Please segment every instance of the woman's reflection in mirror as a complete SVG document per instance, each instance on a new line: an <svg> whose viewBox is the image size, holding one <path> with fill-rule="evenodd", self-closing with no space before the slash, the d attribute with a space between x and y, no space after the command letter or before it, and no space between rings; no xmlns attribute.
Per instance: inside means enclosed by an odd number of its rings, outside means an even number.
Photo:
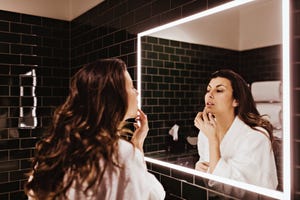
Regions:
<svg viewBox="0 0 300 200"><path fill-rule="evenodd" d="M273 128L270 122L261 116L256 108L254 100L249 87L245 80L238 74L232 70L224 69L213 73L207 86L207 90L205 96L205 106L203 110L196 115L194 122L195 126L200 130L198 136L198 151L200 158L196 164L195 169L213 174L219 176L260 186L271 189L276 189L278 184L275 160L273 150ZM227 194L236 195L240 198L247 198L245 193L239 191L235 188L210 180L207 184L217 190Z"/></svg>

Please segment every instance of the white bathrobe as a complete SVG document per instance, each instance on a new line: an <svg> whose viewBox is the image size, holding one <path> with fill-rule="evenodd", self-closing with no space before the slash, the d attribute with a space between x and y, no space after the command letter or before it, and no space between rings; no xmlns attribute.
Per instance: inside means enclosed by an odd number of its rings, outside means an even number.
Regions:
<svg viewBox="0 0 300 200"><path fill-rule="evenodd" d="M262 128L258 128L266 133L266 135L260 132L252 129L237 117L236 117L220 144L220 153L221 157L216 166L212 174L260 186L272 189L276 189L278 183L276 167L274 155L267 132ZM207 137L200 131L198 135L198 151L201 161L209 162L209 146ZM222 190L226 193L231 194L233 188L228 187L224 188L222 185L212 181L209 181L209 185Z"/></svg>
<svg viewBox="0 0 300 200"><path fill-rule="evenodd" d="M121 139L119 142L119 163L122 167L120 168L113 165L108 165L103 176L101 183L98 187L95 187L88 192L88 196L84 195L82 188L83 183L74 183L71 187L67 192L68 199L73 200L130 200L163 200L165 197L165 192L162 186L155 176L148 172L146 166L144 159L144 156L141 151L133 147L133 145L126 141ZM100 165L103 166L103 161L100 161ZM63 196L56 199L65 199Z"/></svg>
<svg viewBox="0 0 300 200"><path fill-rule="evenodd" d="M124 140L119 140L119 163L125 168L119 168L112 165L107 167L100 186L96 188L97 191L90 192L91 196L87 197L83 195L82 191L78 190L73 187L69 190L69 198L73 200L83 200L81 199L90 200L125 200L129 199L134 200L163 200L165 196L165 192L160 182L156 179L154 175L150 174L147 170L143 155L140 150L134 148L132 144Z"/></svg>

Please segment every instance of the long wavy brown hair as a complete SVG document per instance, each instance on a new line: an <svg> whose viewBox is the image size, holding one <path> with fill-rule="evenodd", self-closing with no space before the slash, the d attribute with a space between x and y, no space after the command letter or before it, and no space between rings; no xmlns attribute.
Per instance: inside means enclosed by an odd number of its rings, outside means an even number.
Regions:
<svg viewBox="0 0 300 200"><path fill-rule="evenodd" d="M260 114L256 107L256 104L252 95L250 88L245 80L237 73L231 70L227 69L223 69L212 73L210 79L220 77L225 78L229 80L233 89L233 98L237 100L238 105L235 109L235 116L237 116L245 123L253 129L260 131L262 134L266 134L256 127L261 127L265 129L268 133L269 138L271 142L273 149L276 148L274 141L273 132L273 126L268 120L263 117L265 116Z"/></svg>
<svg viewBox="0 0 300 200"><path fill-rule="evenodd" d="M106 168L99 165L99 160L104 159L108 163L112 163L119 167L117 154L118 148L118 140L125 131L123 125L128 103L125 85L125 77L126 65L122 60L116 59L103 59L89 64L80 69L71 79L70 90L69 94L65 102L60 106L56 110L53 117L53 122L46 134L36 145L36 154L33 160L33 169L29 175L31 177L25 185L25 191L27 195L31 195L36 199L53 199L62 195L66 197L66 193L74 181L78 181L86 183L85 192L90 188L99 183ZM69 174L66 179L65 174Z"/></svg>

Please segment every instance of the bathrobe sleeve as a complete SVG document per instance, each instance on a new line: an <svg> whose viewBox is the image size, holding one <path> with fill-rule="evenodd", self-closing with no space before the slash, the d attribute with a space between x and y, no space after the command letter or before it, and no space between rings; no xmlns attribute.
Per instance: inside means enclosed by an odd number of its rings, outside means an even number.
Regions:
<svg viewBox="0 0 300 200"><path fill-rule="evenodd" d="M135 156L129 161L131 162L126 162L124 181L124 196L117 199L134 199L138 200L142 199L149 200L163 200L165 197L165 192L162 186L155 176L147 171L146 164L144 160L144 156L139 149L134 149Z"/></svg>
<svg viewBox="0 0 300 200"><path fill-rule="evenodd" d="M221 156L212 174L239 181L264 187L271 189L276 189L278 183L276 167L274 155L270 142L265 129L259 128L262 131L266 133L266 134L256 130L254 130L237 118L236 118L232 125L224 137L220 145L220 150ZM236 194L240 197L244 196L244 192L233 187L210 180L207 185L219 191L229 194ZM200 144L198 141L198 145L204 143L204 147L209 142L204 140ZM205 149L204 154L208 151L208 145Z"/></svg>
<svg viewBox="0 0 300 200"><path fill-rule="evenodd" d="M200 131L199 130L198 137L197 146L199 157L199 161L202 162L209 162L209 146L207 137Z"/></svg>
<svg viewBox="0 0 300 200"><path fill-rule="evenodd" d="M224 156L222 155L213 172L213 174L236 180L272 189L276 189L278 183L276 167L274 155L271 146L270 142L266 135L256 132L247 133L243 139L238 137L237 140L226 143L229 145L220 146L223 151ZM226 151L229 151L227 155L226 157Z"/></svg>

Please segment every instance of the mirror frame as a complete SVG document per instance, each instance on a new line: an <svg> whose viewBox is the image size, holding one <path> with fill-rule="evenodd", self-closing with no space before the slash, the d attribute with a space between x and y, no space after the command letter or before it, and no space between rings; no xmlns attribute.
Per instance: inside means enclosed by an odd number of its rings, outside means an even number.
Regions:
<svg viewBox="0 0 300 200"><path fill-rule="evenodd" d="M291 88L290 77L290 4L288 0L281 0L282 12L282 68L283 114L283 135L282 139L283 145L283 191L273 190L249 184L225 178L187 168L148 157L144 157L147 162L153 163L174 169L190 174L213 180L239 188L267 196L272 198L290 200L291 198L291 151L290 146L291 142L291 138L290 134L291 130L290 117L291 119L290 102L290 92ZM142 37L177 25L214 14L228 9L252 2L257 0L235 0L221 5L192 15L145 31L137 34L137 88L139 93L138 100L138 105L141 109L141 52L141 39Z"/></svg>

